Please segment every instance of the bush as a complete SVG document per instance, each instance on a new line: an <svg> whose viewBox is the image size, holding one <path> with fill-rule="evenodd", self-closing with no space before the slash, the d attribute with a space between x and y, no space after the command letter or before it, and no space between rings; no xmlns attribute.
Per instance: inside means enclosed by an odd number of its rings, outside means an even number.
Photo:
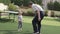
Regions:
<svg viewBox="0 0 60 34"><path fill-rule="evenodd" d="M56 1L54 2L55 3L51 2L47 4L49 10L53 10L60 11L60 3Z"/></svg>
<svg viewBox="0 0 60 34"><path fill-rule="evenodd" d="M28 12L23 12L23 15L28 16L33 16L35 14L31 11L26 11Z"/></svg>
<svg viewBox="0 0 60 34"><path fill-rule="evenodd" d="M54 11L48 10L46 10L44 15L46 16L53 17L54 17Z"/></svg>
<svg viewBox="0 0 60 34"><path fill-rule="evenodd" d="M9 0L0 0L0 3L3 3L7 5L12 2Z"/></svg>
<svg viewBox="0 0 60 34"><path fill-rule="evenodd" d="M56 1L54 3L54 10L59 11L60 11L60 3Z"/></svg>
<svg viewBox="0 0 60 34"><path fill-rule="evenodd" d="M37 3L41 5L42 4L42 0L11 0L11 3L15 3L13 4L20 6L23 4L24 6L28 6L29 2L31 1L35 3Z"/></svg>
<svg viewBox="0 0 60 34"><path fill-rule="evenodd" d="M55 17L60 17L60 12L58 11L54 11L55 15L54 13Z"/></svg>
<svg viewBox="0 0 60 34"><path fill-rule="evenodd" d="M12 4L9 4L8 9L11 11L16 11L17 8L16 5Z"/></svg>
<svg viewBox="0 0 60 34"><path fill-rule="evenodd" d="M47 9L44 13L45 16L48 16L48 11Z"/></svg>
<svg viewBox="0 0 60 34"><path fill-rule="evenodd" d="M51 11L51 17L52 17L56 16L54 15L54 11Z"/></svg>
<svg viewBox="0 0 60 34"><path fill-rule="evenodd" d="M49 10L47 15L50 17L60 17L60 12L59 11L55 11L51 10L53 11Z"/></svg>
<svg viewBox="0 0 60 34"><path fill-rule="evenodd" d="M31 11L26 12L29 14L27 15L33 16L35 14Z"/></svg>
<svg viewBox="0 0 60 34"><path fill-rule="evenodd" d="M49 10L53 10L54 6L53 2L51 2L47 4L47 6Z"/></svg>

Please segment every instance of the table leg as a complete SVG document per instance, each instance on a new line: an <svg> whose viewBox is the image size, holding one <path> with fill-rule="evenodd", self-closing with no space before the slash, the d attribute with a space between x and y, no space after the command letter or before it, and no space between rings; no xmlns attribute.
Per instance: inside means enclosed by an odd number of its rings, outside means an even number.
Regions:
<svg viewBox="0 0 60 34"><path fill-rule="evenodd" d="M0 13L0 20L1 18L1 11Z"/></svg>
<svg viewBox="0 0 60 34"><path fill-rule="evenodd" d="M15 19L15 13L14 15L13 19L14 17L13 21L14 23Z"/></svg>
<svg viewBox="0 0 60 34"><path fill-rule="evenodd" d="M10 12L9 14L9 20L10 18Z"/></svg>

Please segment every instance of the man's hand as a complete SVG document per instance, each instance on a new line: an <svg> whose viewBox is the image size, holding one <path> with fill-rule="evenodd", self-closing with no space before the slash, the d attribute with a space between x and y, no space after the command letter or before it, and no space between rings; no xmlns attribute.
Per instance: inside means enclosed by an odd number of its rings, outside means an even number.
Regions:
<svg viewBox="0 0 60 34"><path fill-rule="evenodd" d="M38 21L42 20L40 19L42 18L38 18Z"/></svg>

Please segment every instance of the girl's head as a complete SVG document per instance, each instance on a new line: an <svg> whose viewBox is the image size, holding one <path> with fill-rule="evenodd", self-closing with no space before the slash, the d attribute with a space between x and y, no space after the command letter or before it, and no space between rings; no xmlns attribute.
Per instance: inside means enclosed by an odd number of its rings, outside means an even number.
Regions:
<svg viewBox="0 0 60 34"><path fill-rule="evenodd" d="M20 10L19 11L19 15L22 15L23 12Z"/></svg>
<svg viewBox="0 0 60 34"><path fill-rule="evenodd" d="M23 14L23 10L19 8L20 9L16 9L18 10L18 15L22 15Z"/></svg>

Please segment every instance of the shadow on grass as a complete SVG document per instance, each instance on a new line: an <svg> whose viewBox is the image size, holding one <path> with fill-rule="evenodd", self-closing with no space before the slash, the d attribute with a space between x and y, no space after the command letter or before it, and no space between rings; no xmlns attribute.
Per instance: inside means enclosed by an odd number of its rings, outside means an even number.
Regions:
<svg viewBox="0 0 60 34"><path fill-rule="evenodd" d="M8 23L13 22L14 19L10 19L2 18L1 20L0 18L0 23L5 23L10 22Z"/></svg>
<svg viewBox="0 0 60 34"><path fill-rule="evenodd" d="M0 30L0 32L6 32L3 34L33 34L28 32L23 33L25 32L19 32L16 30Z"/></svg>
<svg viewBox="0 0 60 34"><path fill-rule="evenodd" d="M6 32L3 34L14 34L21 33L16 31L18 30L0 30L0 32Z"/></svg>

